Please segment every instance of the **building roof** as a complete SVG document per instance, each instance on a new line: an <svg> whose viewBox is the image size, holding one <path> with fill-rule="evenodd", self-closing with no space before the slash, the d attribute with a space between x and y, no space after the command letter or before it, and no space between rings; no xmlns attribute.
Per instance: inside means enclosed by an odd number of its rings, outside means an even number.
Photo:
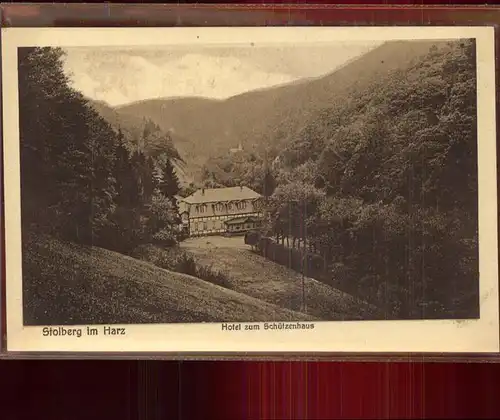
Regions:
<svg viewBox="0 0 500 420"><path fill-rule="evenodd" d="M191 204L207 203L212 202L221 202L254 199L260 198L261 195L245 186L240 187L232 187L205 189L200 189L191 195L185 198L184 201Z"/></svg>
<svg viewBox="0 0 500 420"><path fill-rule="evenodd" d="M256 222L261 220L257 217L253 216L244 216L242 217L238 217L225 221L225 224L230 225L245 223L250 222Z"/></svg>

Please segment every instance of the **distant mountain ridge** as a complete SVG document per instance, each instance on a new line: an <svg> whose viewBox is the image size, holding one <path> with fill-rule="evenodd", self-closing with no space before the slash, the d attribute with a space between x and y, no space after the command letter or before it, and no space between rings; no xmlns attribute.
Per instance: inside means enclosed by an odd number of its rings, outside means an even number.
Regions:
<svg viewBox="0 0 500 420"><path fill-rule="evenodd" d="M124 135L125 141L130 150L137 148L142 149L148 155L159 155L164 154L170 158L180 182L184 185L193 181L192 176L188 175L186 164L178 150L178 146L182 144L185 140L171 132L163 130L154 138L150 137L151 141L147 144L140 144L143 134L149 119L147 116L123 114L119 112L116 108L112 107L104 101L88 100L89 104L99 113L101 117L105 120L116 130L121 130Z"/></svg>
<svg viewBox="0 0 500 420"><path fill-rule="evenodd" d="M114 108L115 118L120 121L134 121L138 118L147 117L156 123L166 132L173 133L172 141L192 173L196 173L209 157L222 155L241 143L245 150L253 150L260 154L267 153L275 157L284 145L321 110L348 101L352 91L369 89L376 80L389 72L406 69L417 59L426 54L433 48L441 48L447 44L449 40L422 40L408 41L389 41L346 63L329 74L319 78L298 81L274 87L245 93L223 100L194 97L146 100Z"/></svg>

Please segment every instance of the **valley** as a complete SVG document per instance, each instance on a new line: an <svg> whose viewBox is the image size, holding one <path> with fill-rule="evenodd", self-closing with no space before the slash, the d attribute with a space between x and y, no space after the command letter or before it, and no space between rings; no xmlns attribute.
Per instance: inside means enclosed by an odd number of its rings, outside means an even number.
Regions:
<svg viewBox="0 0 500 420"><path fill-rule="evenodd" d="M388 41L324 76L244 93L223 100L192 97L151 99L116 107L84 97L70 88L62 67L63 50L55 48L27 48L19 53L23 233L27 238L24 250L26 323L49 322L46 311L58 322L198 322L276 319L464 319L478 317L478 255L476 47L473 40ZM239 234L253 228L257 238L252 251L238 238L193 236L213 234ZM60 298L69 304L57 308Z"/></svg>

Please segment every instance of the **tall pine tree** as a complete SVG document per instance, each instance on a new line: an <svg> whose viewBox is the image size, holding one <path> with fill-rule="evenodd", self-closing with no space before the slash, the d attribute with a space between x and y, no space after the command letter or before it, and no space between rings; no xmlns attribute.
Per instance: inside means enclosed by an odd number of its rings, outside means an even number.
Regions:
<svg viewBox="0 0 500 420"><path fill-rule="evenodd" d="M162 173L162 179L159 185L159 189L161 193L167 197L175 202L174 196L178 194L180 190L179 181L174 168L169 158L168 160L167 158L161 167Z"/></svg>

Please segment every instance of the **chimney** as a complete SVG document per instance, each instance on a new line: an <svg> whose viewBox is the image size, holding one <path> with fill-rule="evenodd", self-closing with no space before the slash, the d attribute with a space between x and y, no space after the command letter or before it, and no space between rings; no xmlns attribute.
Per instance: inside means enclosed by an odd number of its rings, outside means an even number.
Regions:
<svg viewBox="0 0 500 420"><path fill-rule="evenodd" d="M240 186L240 191L244 190L243 189L243 186L241 184Z"/></svg>
<svg viewBox="0 0 500 420"><path fill-rule="evenodd" d="M206 194L205 193L205 188L201 188L203 189L200 191L202 191L202 195Z"/></svg>

